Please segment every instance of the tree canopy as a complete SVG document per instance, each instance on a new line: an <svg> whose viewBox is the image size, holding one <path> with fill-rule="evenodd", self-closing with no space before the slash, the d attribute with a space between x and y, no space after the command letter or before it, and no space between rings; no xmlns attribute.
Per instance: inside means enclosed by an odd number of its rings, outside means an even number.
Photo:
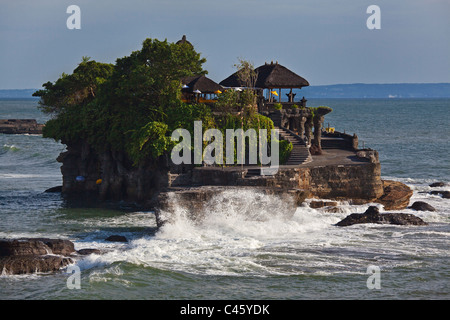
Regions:
<svg viewBox="0 0 450 320"><path fill-rule="evenodd" d="M36 91L33 95L41 98L40 105L41 111L54 115L44 126L44 136L58 140L66 144L75 143L80 140L87 140L93 148L99 151L107 149L126 152L134 164L156 158L168 151L171 145L170 132L178 128L185 128L192 132L194 120L203 121L204 130L224 124L213 116L212 111L208 106L200 104L187 104L181 101L181 79L185 77L208 74L201 66L207 61L187 43L171 43L148 38L144 41L141 49L133 52L128 56L117 59L115 64L99 63L85 56L71 75L63 74L54 83L50 82L43 84L44 89ZM253 124L262 122L267 126L273 125L270 120L260 115L250 114L247 122ZM258 117L263 121L255 121Z"/></svg>

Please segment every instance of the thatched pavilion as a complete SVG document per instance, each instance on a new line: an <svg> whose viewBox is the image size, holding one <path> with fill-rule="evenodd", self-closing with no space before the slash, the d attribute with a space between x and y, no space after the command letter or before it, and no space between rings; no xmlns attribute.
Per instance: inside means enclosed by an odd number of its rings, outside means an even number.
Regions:
<svg viewBox="0 0 450 320"><path fill-rule="evenodd" d="M183 86L182 90L183 100L187 102L188 101L194 101L204 103L213 103L216 95L224 90L223 87L204 75L199 76L194 76L188 77L181 79L182 84Z"/></svg>
<svg viewBox="0 0 450 320"><path fill-rule="evenodd" d="M266 93L264 95L266 103L271 104L277 101L281 103L282 96L281 91L283 89L290 89L289 94L286 94L288 98L288 104L295 104L295 95L292 91L292 89L299 89L306 86L309 86L309 82L305 79L280 64L271 62L270 64L267 63L255 69L257 76L255 85L255 89L266 89ZM238 76L238 71L222 81L219 84L225 87L243 87L244 85L240 80ZM298 104L301 104L300 99Z"/></svg>

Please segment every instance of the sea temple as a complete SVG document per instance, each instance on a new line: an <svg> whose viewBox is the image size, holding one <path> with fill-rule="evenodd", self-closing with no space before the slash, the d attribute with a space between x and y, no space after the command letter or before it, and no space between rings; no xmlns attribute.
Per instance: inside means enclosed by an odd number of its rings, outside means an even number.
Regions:
<svg viewBox="0 0 450 320"><path fill-rule="evenodd" d="M202 74L181 79L181 100L188 103L199 103L211 107L212 113L219 117L223 112L216 107L220 96L232 92L244 92L249 89L256 94L256 113L272 120L274 128L278 130L280 139L285 141L291 148L275 174L265 176L262 165L255 164L227 165L221 164L174 164L168 156L163 156L156 162L132 166L124 153L111 150L97 151L87 141L67 142L68 149L57 158L62 164L63 183L62 194L88 194L103 199L135 201L155 210L159 226L169 217L173 198L190 210L193 217L199 216L203 206L216 194L230 189L243 188L283 197L294 209L307 198L338 199L350 200L354 203L384 202L387 209L402 207L411 196L408 189L406 196L392 205L387 203L386 190L402 189L402 185L393 187L390 182L381 181L380 164L377 151L369 149L359 149L357 136L335 131L334 128L323 128L324 118L332 109L328 107L307 107L307 97L298 95L302 87L309 86L308 81L279 63L271 61L254 69L249 81L243 81L238 71L218 83ZM227 110L228 114L241 115L243 110ZM177 44L190 44L184 36Z"/></svg>
<svg viewBox="0 0 450 320"><path fill-rule="evenodd" d="M107 200L137 205L139 209L154 214L158 227L177 219L180 213L195 223L204 221L219 195L221 205L233 206L242 220L259 221L275 216L289 219L307 198L311 207L327 206L340 200L358 204L377 202L382 204L385 210L405 209L408 205L413 190L401 183L381 180L380 164L377 151L370 149L360 149L357 136L345 134L323 126L324 118L332 109L328 107L308 107L306 97L297 96L302 88L309 85L308 81L277 62L270 62L256 68L241 69L219 83L205 76L201 65L204 61L184 37L175 44L146 38L142 50L117 61L115 66L84 59L74 71L74 75L65 75L54 83L48 82L35 95L41 97L41 108L57 115L47 122L43 128L31 120L0 120L0 132L13 134L43 132L43 136L60 141L67 146L67 151L61 153L57 159L61 164L63 185L46 191L60 192L67 201L74 200L77 207L83 198L103 202ZM185 130L199 119L203 120L208 130L215 126L222 130L270 128L272 142L276 140L281 152L276 172L268 175L262 163L207 163L200 154L200 161L176 164L170 156L171 131ZM0 268L4 274L15 274L56 271L85 255L102 253L96 249L84 249L76 251L72 242L68 240L37 238L23 239L0 239ZM337 224L337 227L359 223L426 224L421 219L410 214L396 213L381 214L376 206L371 206L364 214L352 214ZM128 241L124 236L110 236L105 241ZM228 160L237 158L240 149L233 149L227 156ZM250 150L250 139L245 139L242 134L240 144ZM195 148L186 150L187 157L197 157ZM249 159L249 152L241 149L241 159ZM106 90L94 91L106 82ZM197 74L189 78L180 75ZM228 214L229 210L224 210L219 213ZM243 69L249 77L243 77ZM200 138L200 146L206 141Z"/></svg>

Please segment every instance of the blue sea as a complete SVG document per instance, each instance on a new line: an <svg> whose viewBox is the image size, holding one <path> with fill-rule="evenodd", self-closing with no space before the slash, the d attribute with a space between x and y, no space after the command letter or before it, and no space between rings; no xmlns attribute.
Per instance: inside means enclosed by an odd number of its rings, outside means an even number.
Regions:
<svg viewBox="0 0 450 320"><path fill-rule="evenodd" d="M383 178L400 181L410 186L414 192L411 201L424 201L436 208L435 212L406 209L400 212L413 213L430 224L426 226L401 226L364 224L341 228L333 225L351 213L364 212L369 205L354 205L340 201L338 212L310 208L308 199L289 220L272 211L262 212L266 219L255 221L242 214L241 204L250 204L263 196L251 191L226 193L218 196L210 203L207 217L200 225L183 218L183 206L176 206L180 218L157 229L154 213L127 208L69 203L57 193L43 193L46 189L63 184L59 164L55 158L66 149L61 143L35 135L0 135L0 238L33 237L65 238L74 242L76 249L97 248L107 252L101 255L91 255L74 262L81 272L80 289L70 289L67 284L71 273L64 269L55 273L12 276L0 274L0 299L64 300L89 299L209 300L235 299L239 300L412 299L450 299L450 293L450 200L428 193L432 190L450 190L449 136L450 132L450 99L310 99L307 106L330 106L334 111L325 117L325 124L339 131L358 135L361 146L379 151ZM32 99L0 100L0 119L17 118L34 118L43 124L48 118L37 109L37 100ZM124 235L129 241L125 243L106 242L106 238L113 234ZM378 271L378 288L368 285L374 266ZM446 187L432 188L428 185L438 181L446 182ZM263 200L273 203L280 200L268 198Z"/></svg>

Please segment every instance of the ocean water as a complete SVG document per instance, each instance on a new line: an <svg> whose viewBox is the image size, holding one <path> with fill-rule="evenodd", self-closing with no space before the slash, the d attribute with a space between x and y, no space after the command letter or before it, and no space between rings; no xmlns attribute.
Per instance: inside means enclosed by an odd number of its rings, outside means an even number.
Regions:
<svg viewBox="0 0 450 320"><path fill-rule="evenodd" d="M398 226L366 224L340 228L333 225L351 213L365 211L369 205L352 205L341 201L337 214L309 207L309 200L297 209L292 217L287 218L272 210L279 200L250 191L241 192L233 191L217 195L209 204L205 219L195 224L184 217L184 207L176 205L177 219L158 230L153 213L108 206L76 205L64 199L58 194L44 193L45 189L62 184L60 165L55 159L66 146L38 135L0 135L0 238L31 237L53 237L71 239L77 248L99 248L107 253L100 255L91 255L75 262L81 271L80 289L68 289L67 282L71 274L66 269L56 273L13 276L0 274L0 299L164 299L208 300L237 299L275 300L320 299L450 299L450 267L449 260L450 216L450 200L429 194L431 182L442 181L448 185L433 190L450 190L449 133L450 99L309 99L308 106L327 105L334 111L325 117L325 124L348 133L357 133L361 145L379 150L383 178L405 182L415 191L411 201L426 201L438 210L434 212L417 212L407 209L401 211L415 214L427 222L428 226ZM38 111L36 100L0 100L0 118L34 118L43 123L47 118ZM370 289L368 268L379 268L380 289ZM271 205L249 215L243 215L242 204L248 212L256 198ZM104 240L113 233L123 235L129 239L129 243L112 243Z"/></svg>

